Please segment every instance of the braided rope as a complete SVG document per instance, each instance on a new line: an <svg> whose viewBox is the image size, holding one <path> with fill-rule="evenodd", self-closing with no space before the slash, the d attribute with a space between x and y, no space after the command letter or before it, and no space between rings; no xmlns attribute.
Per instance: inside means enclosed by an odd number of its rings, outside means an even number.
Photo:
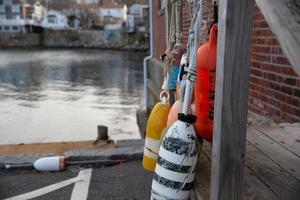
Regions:
<svg viewBox="0 0 300 200"><path fill-rule="evenodd" d="M197 56L197 52L199 44L200 39L204 38L203 37L201 30L204 26L203 19L203 14L205 10L206 8L207 10L207 5L205 0L200 0L196 2L195 3L195 8L193 18L190 29L189 34L190 34L189 41L189 47L190 45L189 52L189 59L190 67L186 69L188 73L187 77L187 81L185 95L183 106L183 113L187 115L188 114L192 99L193 93L194 83L196 80L196 72Z"/></svg>

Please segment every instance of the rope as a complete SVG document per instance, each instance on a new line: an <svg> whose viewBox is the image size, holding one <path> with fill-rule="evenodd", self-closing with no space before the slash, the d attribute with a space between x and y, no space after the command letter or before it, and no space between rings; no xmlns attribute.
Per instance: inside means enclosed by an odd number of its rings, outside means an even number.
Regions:
<svg viewBox="0 0 300 200"><path fill-rule="evenodd" d="M181 29L181 9L182 1L180 0L173 0L173 3L175 7L175 27L176 31L175 35L176 41L176 45L181 45L182 43L182 37L183 37Z"/></svg>
<svg viewBox="0 0 300 200"><path fill-rule="evenodd" d="M166 46L168 50L169 46L169 0L164 0L165 12L165 23L166 25L165 24L166 31L165 29L166 33Z"/></svg>
<svg viewBox="0 0 300 200"><path fill-rule="evenodd" d="M181 43L182 38L182 34L180 30L180 18L181 0L171 0L172 5L171 14L171 19L169 22L169 6L170 0L165 0L165 5L166 25L166 37L167 45L166 43L167 48L165 52L163 60L164 62L164 81L162 87L163 90L168 90L168 82L169 72L173 58L172 54L171 53L171 49L174 47L175 41L177 45L177 43Z"/></svg>
<svg viewBox="0 0 300 200"><path fill-rule="evenodd" d="M193 18L190 29L189 45L190 45L189 55L189 59L190 67L186 69L188 73L187 77L187 81L185 95L183 106L183 112L186 116L188 114L192 99L194 83L196 80L196 71L197 57L197 53L199 42L203 37L202 33L201 35L201 30L204 26L203 21L203 13L207 6L205 0L200 0L196 2Z"/></svg>

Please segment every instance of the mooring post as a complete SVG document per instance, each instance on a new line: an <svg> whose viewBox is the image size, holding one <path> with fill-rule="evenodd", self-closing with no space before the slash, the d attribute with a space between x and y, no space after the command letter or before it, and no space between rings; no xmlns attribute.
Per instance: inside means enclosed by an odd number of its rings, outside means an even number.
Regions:
<svg viewBox="0 0 300 200"><path fill-rule="evenodd" d="M98 130L98 135L97 140L107 140L109 139L108 134L108 127L103 125L99 125L97 126Z"/></svg>

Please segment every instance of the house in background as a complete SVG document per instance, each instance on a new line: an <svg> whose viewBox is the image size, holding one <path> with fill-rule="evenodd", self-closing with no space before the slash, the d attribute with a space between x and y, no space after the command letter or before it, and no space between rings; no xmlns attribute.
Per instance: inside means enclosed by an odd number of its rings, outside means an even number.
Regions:
<svg viewBox="0 0 300 200"><path fill-rule="evenodd" d="M102 23L104 24L105 30L119 30L126 26L125 25L127 18L127 11L128 13L127 5L125 4L120 4L113 2L102 2L100 11L101 19Z"/></svg>
<svg viewBox="0 0 300 200"><path fill-rule="evenodd" d="M44 28L60 30L63 29L68 29L69 27L68 23L68 19L65 14L59 11L53 10L49 10L46 14L41 23L41 26Z"/></svg>
<svg viewBox="0 0 300 200"><path fill-rule="evenodd" d="M148 5L140 4L136 3L129 7L129 14L134 16L136 25L143 24L144 24L148 21L149 11L149 7Z"/></svg>
<svg viewBox="0 0 300 200"><path fill-rule="evenodd" d="M23 28L25 27L33 24L32 15L32 7L31 5L20 0L0 0L0 32L20 32L25 29Z"/></svg>
<svg viewBox="0 0 300 200"><path fill-rule="evenodd" d="M69 17L74 18L79 21L79 26L77 26L77 28L88 29L92 29L103 26L102 24L101 17L100 12L101 14L101 9L100 4L96 3L74 3L76 4L72 4L69 8L65 9L64 8L64 13L66 13Z"/></svg>

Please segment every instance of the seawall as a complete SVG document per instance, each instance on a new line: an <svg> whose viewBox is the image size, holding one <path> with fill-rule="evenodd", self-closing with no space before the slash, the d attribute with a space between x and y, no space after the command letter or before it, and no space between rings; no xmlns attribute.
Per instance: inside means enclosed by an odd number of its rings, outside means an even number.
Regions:
<svg viewBox="0 0 300 200"><path fill-rule="evenodd" d="M144 51L148 50L149 46L147 40L143 34L139 33L129 34L123 31L84 31L62 30L44 30L43 33L29 33L25 34L19 33L0 33L0 48L33 48L37 47L46 48L86 48L105 49L128 50L137 50Z"/></svg>

